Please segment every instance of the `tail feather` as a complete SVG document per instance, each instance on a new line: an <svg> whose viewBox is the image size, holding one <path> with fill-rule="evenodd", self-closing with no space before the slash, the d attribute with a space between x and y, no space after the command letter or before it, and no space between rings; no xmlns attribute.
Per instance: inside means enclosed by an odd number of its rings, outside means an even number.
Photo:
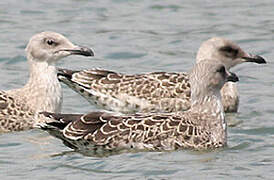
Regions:
<svg viewBox="0 0 274 180"><path fill-rule="evenodd" d="M64 136L63 132L66 126L70 123L79 119L82 115L78 114L58 114L47 112L41 112L40 114L44 117L48 118L46 122L39 123L35 126L37 126L41 129L46 131L51 135L57 138L62 140L64 144L70 148L74 149L78 149L78 148L73 142L73 140L68 139Z"/></svg>
<svg viewBox="0 0 274 180"><path fill-rule="evenodd" d="M79 114L59 114L47 112L43 112L39 113L42 114L46 117L51 119L53 121L50 121L46 122L47 125L58 128L58 129L63 130L69 123L74 121L78 119L83 115Z"/></svg>

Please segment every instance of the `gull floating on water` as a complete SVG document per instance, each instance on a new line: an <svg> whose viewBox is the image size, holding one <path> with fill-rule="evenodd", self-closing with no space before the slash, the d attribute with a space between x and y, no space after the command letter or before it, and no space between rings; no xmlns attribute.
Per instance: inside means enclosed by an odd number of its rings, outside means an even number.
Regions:
<svg viewBox="0 0 274 180"><path fill-rule="evenodd" d="M157 72L143 74L127 75L106 70L94 69L78 71L59 69L58 75L58 79L87 99L90 103L94 103L108 110L125 113L142 112L171 112L187 110L190 106L190 86L188 73L179 73ZM206 59L216 59L223 63L228 70L238 64L246 62L252 62L260 64L266 63L266 61L260 56L245 53L238 45L228 40L219 37L215 37L203 42L197 53L196 61L200 62ZM224 86L221 93L225 112L238 112L239 96L237 91L236 84L232 82L228 82Z"/></svg>
<svg viewBox="0 0 274 180"><path fill-rule="evenodd" d="M191 108L185 112L165 113L157 113L125 115L117 115L105 112L92 112L84 115L70 114L41 113L47 117L38 126L47 131L52 135L63 140L64 144L74 149L89 150L93 151L102 150L138 149L143 150L171 150L188 148L198 150L219 148L225 146L227 142L227 127L222 104L220 91L226 81L237 82L238 78L235 74L227 72L226 68L220 61L208 60L204 60L195 65L190 75L191 91Z"/></svg>
<svg viewBox="0 0 274 180"><path fill-rule="evenodd" d="M94 56L93 51L89 48L77 46L73 44L66 38L62 35L54 32L42 32L35 35L30 39L26 49L27 57L30 70L29 79L26 85L22 88L5 91L0 91L0 132L24 130L31 128L35 122L38 112L45 111L59 113L61 109L62 99L62 93L60 84L57 78L57 74L55 64L57 61L67 56L72 55Z"/></svg>

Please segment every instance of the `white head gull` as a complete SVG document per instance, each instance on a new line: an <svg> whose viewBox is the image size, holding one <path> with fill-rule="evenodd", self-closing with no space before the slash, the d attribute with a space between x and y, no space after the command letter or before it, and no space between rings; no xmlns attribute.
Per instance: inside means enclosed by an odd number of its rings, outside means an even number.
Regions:
<svg viewBox="0 0 274 180"><path fill-rule="evenodd" d="M0 132L22 130L31 128L35 120L37 113L41 111L46 111L58 113L61 109L62 99L62 93L60 84L57 78L57 74L55 64L58 60L71 55L94 56L93 51L89 48L77 46L73 44L66 38L62 35L54 32L42 32L33 36L30 40L25 50L26 50L30 73L28 82L24 87L7 91L0 91Z"/></svg>
<svg viewBox="0 0 274 180"><path fill-rule="evenodd" d="M247 62L251 62L261 64L265 64L266 62L262 57L257 55L249 54L243 51L238 45L231 41L223 38L218 37L214 37L204 42L199 49L196 58L196 62L199 62L205 59L220 59L223 64L225 65L228 70L233 67L239 64ZM234 82L227 82L224 86L221 91L222 98L222 102L224 107L225 112L237 112L239 103L239 96L236 85Z"/></svg>
<svg viewBox="0 0 274 180"><path fill-rule="evenodd" d="M187 110L190 106L190 85L188 75L187 73L152 72L154 73L128 75L100 69L94 69L78 71L75 71L60 69L58 75L59 80L63 82L84 97L90 102L109 110L125 113L140 112L171 112ZM235 65L247 62L262 63L267 63L262 57L256 55L252 55L245 52L236 44L223 38L215 37L203 42L197 53L196 61L200 62L206 59L210 59L217 60L224 64L228 70ZM225 112L237 112L239 100L237 89L234 83L230 82L223 87L221 94Z"/></svg>

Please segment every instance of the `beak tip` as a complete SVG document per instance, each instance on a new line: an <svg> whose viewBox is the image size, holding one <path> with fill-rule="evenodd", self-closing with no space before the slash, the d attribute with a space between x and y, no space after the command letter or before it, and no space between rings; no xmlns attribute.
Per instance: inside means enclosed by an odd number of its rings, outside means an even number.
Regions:
<svg viewBox="0 0 274 180"><path fill-rule="evenodd" d="M89 48L85 47L81 47L81 51L83 56L92 56L93 57L95 55L93 50Z"/></svg>
<svg viewBox="0 0 274 180"><path fill-rule="evenodd" d="M262 57L258 55L251 55L251 53L249 57L244 57L242 58L246 60L246 62L253 62L259 64L266 64L267 63L265 59Z"/></svg>
<svg viewBox="0 0 274 180"><path fill-rule="evenodd" d="M71 49L62 49L62 51L65 51L70 53L70 55L74 55L89 56L94 56L94 51L91 49L87 47L76 46L75 48Z"/></svg>
<svg viewBox="0 0 274 180"><path fill-rule="evenodd" d="M267 64L267 63L264 58L263 58L260 56L259 55L260 59L261 59L259 64Z"/></svg>
<svg viewBox="0 0 274 180"><path fill-rule="evenodd" d="M238 76L234 73L230 72L230 76L228 76L227 81L236 82L240 81L239 80Z"/></svg>

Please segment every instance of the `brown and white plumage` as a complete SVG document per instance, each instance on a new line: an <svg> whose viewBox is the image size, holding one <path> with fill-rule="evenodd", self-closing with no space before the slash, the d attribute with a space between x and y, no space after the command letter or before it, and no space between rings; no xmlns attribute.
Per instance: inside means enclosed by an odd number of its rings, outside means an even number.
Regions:
<svg viewBox="0 0 274 180"><path fill-rule="evenodd" d="M185 110L189 108L190 104L189 97L190 99L190 86L187 74L183 73L174 73L158 72L146 74L127 75L105 70L84 70L79 72L62 69L59 69L58 78L70 87L75 90L88 99L89 102L97 104L106 109L124 113L137 112L171 112L182 109Z"/></svg>
<svg viewBox="0 0 274 180"><path fill-rule="evenodd" d="M128 75L105 70L94 69L78 71L73 71L59 68L58 79L87 99L90 103L94 103L108 110L126 113L139 112L170 112L186 110L190 107L190 87L188 75L187 73L178 73L158 72L143 74ZM204 42L201 46L197 54L197 62L203 61L205 59L217 59L225 65L227 69L244 62L267 63L262 57L245 53L238 45L226 39L215 37ZM239 98L236 86L234 82L228 82L221 91L225 112L237 112L239 102Z"/></svg>
<svg viewBox="0 0 274 180"><path fill-rule="evenodd" d="M0 91L0 132L16 131L28 129L32 127L36 120L37 113L41 111L46 111L58 113L61 109L62 99L62 93L60 84L57 78L57 74L55 64L58 60L70 55L76 55L93 56L91 49L74 45L66 38L62 35L54 32L43 32L33 36L30 40L26 48L27 57L30 70L29 79L26 85L22 88L5 91Z"/></svg>
<svg viewBox="0 0 274 180"><path fill-rule="evenodd" d="M205 60L195 65L190 75L191 89L191 107L188 111L172 113L150 113L126 115L118 115L113 113L101 112L92 112L84 115L78 114L66 114L42 113L40 117L45 119L46 123L37 124L42 128L54 136L63 140L64 144L72 148L79 149L86 149L94 151L98 149L113 150L127 149L156 150L172 150L186 148L201 150L202 149L211 149L225 146L227 141L226 126L224 115L223 107L221 103L221 99L220 90L226 81L231 81L235 82L238 81L237 75L227 72L223 64L218 61L210 60Z"/></svg>

